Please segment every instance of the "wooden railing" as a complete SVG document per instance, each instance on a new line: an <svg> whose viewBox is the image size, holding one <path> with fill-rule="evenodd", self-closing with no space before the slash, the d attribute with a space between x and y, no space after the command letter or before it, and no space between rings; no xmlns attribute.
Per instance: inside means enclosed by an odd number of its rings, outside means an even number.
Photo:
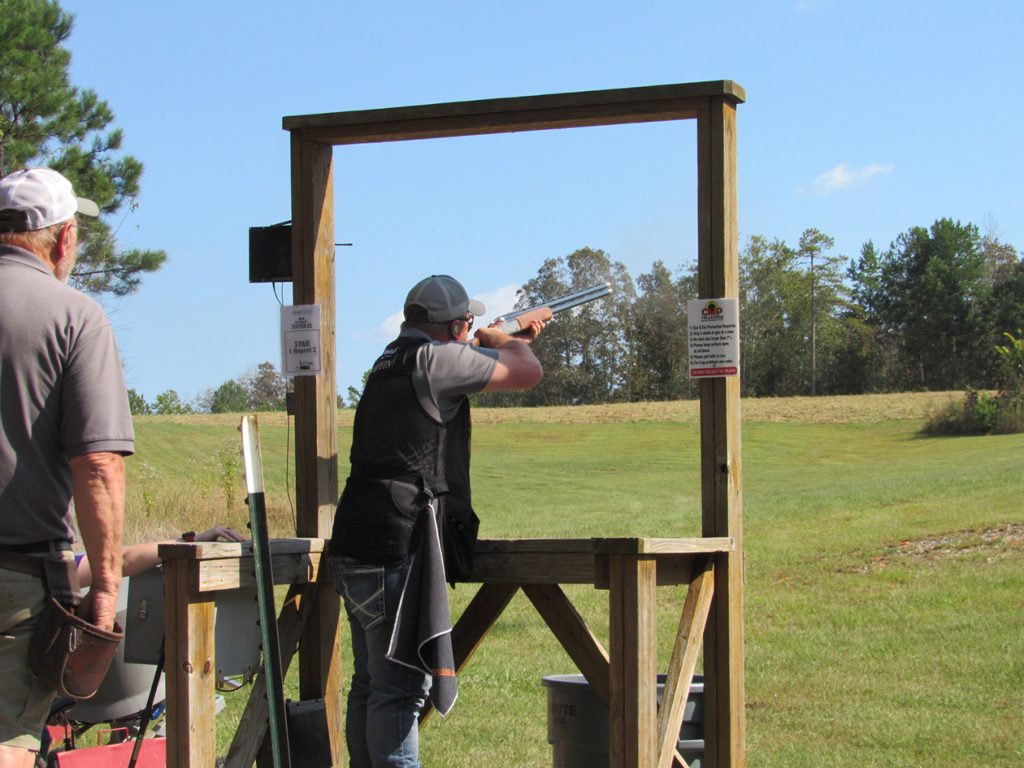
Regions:
<svg viewBox="0 0 1024 768"><path fill-rule="evenodd" d="M464 667L517 591L521 589L610 710L610 765L637 768L686 766L676 749L685 704L714 597L714 570L735 547L732 538L598 538L572 539L481 540L477 546L472 579L481 586L452 629L457 668ZM165 566L168 745L168 765L207 767L215 762L213 593L254 584L249 544L163 544L159 550ZM318 587L323 539L284 539L271 542L275 584L292 584L278 620L284 668L295 652ZM679 609L675 642L667 665L662 707L657 705L657 586L688 584L686 597ZM227 756L227 766L252 766L265 734L267 712L263 682L258 677ZM560 587L566 584L588 584L608 591L609 647L604 648ZM704 667L705 686L727 685L730 677L729 654L712 654L719 663ZM724 714L709 710L704 717L710 726ZM717 754L717 765L731 765L732 755ZM319 579L320 588L331 589L325 579Z"/></svg>

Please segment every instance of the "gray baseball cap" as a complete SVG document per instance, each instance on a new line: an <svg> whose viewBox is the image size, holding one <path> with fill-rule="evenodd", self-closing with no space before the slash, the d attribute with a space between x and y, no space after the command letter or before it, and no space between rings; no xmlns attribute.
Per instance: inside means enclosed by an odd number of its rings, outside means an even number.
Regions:
<svg viewBox="0 0 1024 768"><path fill-rule="evenodd" d="M95 202L75 195L71 183L60 173L48 168L33 168L13 172L0 179L0 231L30 231L39 230L69 220L77 213L95 217L99 215L99 208Z"/></svg>
<svg viewBox="0 0 1024 768"><path fill-rule="evenodd" d="M475 316L481 316L487 311L483 303L470 298L462 285L452 277L447 275L433 275L418 282L411 290L406 299L404 307L406 320L421 320L424 313L426 322L445 322L459 317L468 312Z"/></svg>

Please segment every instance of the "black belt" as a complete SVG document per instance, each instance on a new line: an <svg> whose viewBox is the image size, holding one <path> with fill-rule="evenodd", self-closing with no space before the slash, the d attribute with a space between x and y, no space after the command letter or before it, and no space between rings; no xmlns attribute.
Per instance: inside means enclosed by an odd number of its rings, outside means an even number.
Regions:
<svg viewBox="0 0 1024 768"><path fill-rule="evenodd" d="M16 545L0 544L0 552L5 552L27 554L38 554L59 551L67 551L71 549L71 543L66 540L55 540L53 541L42 541Z"/></svg>

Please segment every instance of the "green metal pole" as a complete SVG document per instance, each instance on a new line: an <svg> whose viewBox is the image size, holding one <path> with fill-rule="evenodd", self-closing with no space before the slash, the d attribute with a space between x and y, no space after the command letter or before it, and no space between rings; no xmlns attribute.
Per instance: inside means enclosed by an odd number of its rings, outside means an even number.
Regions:
<svg viewBox="0 0 1024 768"><path fill-rule="evenodd" d="M263 656L263 668L267 691L269 724L274 768L290 768L290 758L279 635L277 629L277 616L273 589L274 585L270 553L262 467L257 418L253 415L243 416L241 427L252 538L252 548L257 588Z"/></svg>

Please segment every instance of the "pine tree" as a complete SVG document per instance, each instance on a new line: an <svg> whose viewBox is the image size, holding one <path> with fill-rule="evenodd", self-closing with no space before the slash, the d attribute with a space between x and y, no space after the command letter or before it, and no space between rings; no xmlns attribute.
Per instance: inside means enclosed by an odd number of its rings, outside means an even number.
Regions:
<svg viewBox="0 0 1024 768"><path fill-rule="evenodd" d="M119 129L108 129L115 116L107 103L91 90L74 87L69 78L70 51L63 45L71 35L74 16L63 11L55 0L0 0L0 137L0 176L23 167L48 166L67 176L78 194L96 201L103 215L100 219L82 219L80 223L78 260L71 279L72 284L89 293L123 295L136 290L144 273L157 271L167 258L163 251L133 249L117 251L106 217L115 216L125 205L136 206L143 166L135 157L120 153L124 137Z"/></svg>

